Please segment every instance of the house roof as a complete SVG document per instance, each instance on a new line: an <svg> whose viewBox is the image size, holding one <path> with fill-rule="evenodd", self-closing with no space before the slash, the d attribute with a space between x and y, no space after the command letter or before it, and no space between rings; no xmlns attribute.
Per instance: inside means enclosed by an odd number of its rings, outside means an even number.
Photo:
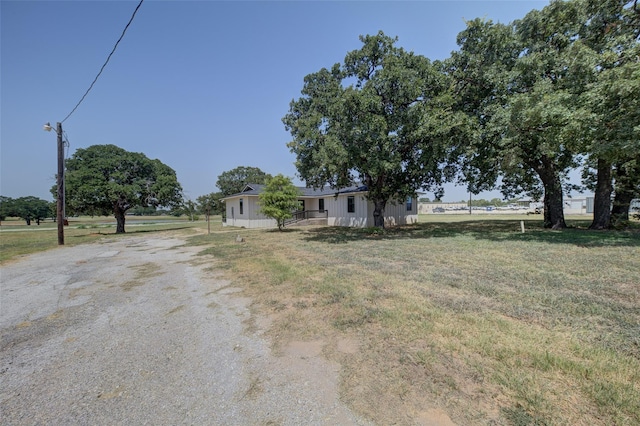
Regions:
<svg viewBox="0 0 640 426"><path fill-rule="evenodd" d="M332 189L328 187L324 187L320 189L316 189L304 187L296 187L300 191L301 197L311 197L334 196L341 194L349 193L366 192L368 188L364 185L354 186L338 189ZM221 199L222 202L227 199L245 195L253 195L258 196L264 189L266 185L249 183L245 185L245 188L239 193L230 195Z"/></svg>

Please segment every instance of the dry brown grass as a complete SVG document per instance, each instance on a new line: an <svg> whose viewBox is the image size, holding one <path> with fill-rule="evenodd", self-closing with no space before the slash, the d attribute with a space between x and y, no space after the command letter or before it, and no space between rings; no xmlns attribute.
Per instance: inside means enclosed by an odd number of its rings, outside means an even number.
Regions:
<svg viewBox="0 0 640 426"><path fill-rule="evenodd" d="M106 238L124 238L125 236L151 232L170 232L204 226L207 224L203 222L190 222L185 219L176 219L171 223L155 223L154 221L166 219L160 216L155 217L127 217L126 234L115 234L115 220L111 217L90 217L70 218L68 227L64 227L65 245L70 246L100 241ZM12 220L10 221L3 221L0 227L0 264L17 259L21 256L57 248L57 227L55 223L49 222L44 222L40 225L25 226L23 221ZM221 221L216 217L216 223L211 225L213 229L221 228Z"/></svg>
<svg viewBox="0 0 640 426"><path fill-rule="evenodd" d="M527 220L527 234L520 233L519 218L465 221L457 217L454 222L433 222L384 231L329 228L292 229L285 232L241 230L246 243L236 244L234 232L195 237L192 243L206 245L203 253L215 256L215 267L224 269L226 277L255 301L254 308L272 318L271 332L276 350L292 341L323 341L323 355L342 363L342 398L356 410L380 424L412 424L430 410L443 410L458 425L510 424L540 424L605 425L640 424L640 235L636 232L593 232L577 228L558 233L541 229L539 219Z"/></svg>
<svg viewBox="0 0 640 426"><path fill-rule="evenodd" d="M254 300L253 309L270 318L271 334L276 352L291 342L321 342L323 355L342 364L341 391L343 400L360 413L380 424L412 424L435 413L444 413L459 425L505 424L640 425L640 235L637 228L624 232L594 232L583 229L585 222L569 221L578 227L561 232L542 230L539 217L525 217L527 233L520 233L520 217L493 217L438 216L418 225L384 231L331 228L290 229L285 232L229 230L216 226L210 236L190 223L184 231L175 231L175 225L157 225L130 229L134 231L167 230L192 235L191 244L202 246L205 255L197 263L211 261L211 275L227 278ZM2 262L33 251L55 247L55 228L49 231L2 233ZM95 241L107 237L91 228L67 230L67 244ZM147 264L136 274L155 274L155 265ZM246 239L244 243L234 242L238 232Z"/></svg>

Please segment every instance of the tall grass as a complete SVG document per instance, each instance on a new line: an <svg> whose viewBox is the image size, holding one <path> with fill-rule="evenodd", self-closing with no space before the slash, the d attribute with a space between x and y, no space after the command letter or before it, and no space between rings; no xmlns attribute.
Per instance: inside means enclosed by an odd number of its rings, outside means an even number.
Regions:
<svg viewBox="0 0 640 426"><path fill-rule="evenodd" d="M194 237L192 243L209 245L202 253L213 255L214 265L254 298L257 308L274 316L273 337L281 344L297 339L326 339L325 353L343 365L342 397L357 410L381 424L409 424L428 408L443 408L457 424L568 424L611 425L640 424L640 234L638 230L609 232L587 231L581 222L569 222L579 226L560 232L543 229L540 219L526 219L526 233L520 233L520 218L480 219L427 218L430 222L383 231L334 228L291 229L286 232L240 230L247 242L238 244L228 233ZM336 339L348 337L358 341L360 350L353 355L336 350Z"/></svg>

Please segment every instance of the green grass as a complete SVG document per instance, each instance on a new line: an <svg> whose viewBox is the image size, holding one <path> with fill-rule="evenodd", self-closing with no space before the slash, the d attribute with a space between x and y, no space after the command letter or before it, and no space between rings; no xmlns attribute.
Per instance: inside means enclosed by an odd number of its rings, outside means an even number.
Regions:
<svg viewBox="0 0 640 426"><path fill-rule="evenodd" d="M334 228L291 228L285 232L238 230L247 243L235 244L235 233L192 237L192 244L208 245L202 251L215 257L217 266L256 300L256 308L275 316L273 336L278 341L325 338L329 349L334 336L356 336L362 349L355 355L332 354L343 367L343 397L352 407L381 424L411 423L411 414L428 407L439 406L458 424L570 424L611 425L640 424L640 232L637 225L629 231L587 231L589 221L579 217L567 219L571 228L561 232L543 229L540 217L435 217L426 215L418 225L385 230ZM525 233L520 232L520 220L525 220Z"/></svg>
<svg viewBox="0 0 640 426"><path fill-rule="evenodd" d="M37 226L34 222L28 227L23 220L12 219L14 220L3 221L0 230L0 263L12 260L20 256L51 249L58 247L57 240L57 224L46 220ZM98 241L107 236L115 236L115 219L111 217L82 217L69 219L69 226L64 227L65 245L70 246ZM125 225L126 234L119 234L118 237L158 231L168 231L194 227L206 228L206 222L190 222L185 218L163 217L137 217L127 217ZM214 227L221 227L220 218L212 218L212 222L217 223ZM153 223L154 220L171 220L171 223Z"/></svg>

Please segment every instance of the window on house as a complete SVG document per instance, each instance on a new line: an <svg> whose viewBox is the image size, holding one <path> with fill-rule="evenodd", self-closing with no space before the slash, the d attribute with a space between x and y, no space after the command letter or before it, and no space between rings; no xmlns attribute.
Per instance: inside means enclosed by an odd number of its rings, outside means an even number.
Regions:
<svg viewBox="0 0 640 426"><path fill-rule="evenodd" d="M321 211L319 212L324 212L325 209L324 204L324 199L319 199L318 202L318 209Z"/></svg>
<svg viewBox="0 0 640 426"><path fill-rule="evenodd" d="M413 202L412 197L408 197L406 203L406 210L408 211L412 211L412 206Z"/></svg>
<svg viewBox="0 0 640 426"><path fill-rule="evenodd" d="M239 202L239 214L242 215L243 213L243 199L240 199Z"/></svg>
<svg viewBox="0 0 640 426"><path fill-rule="evenodd" d="M347 207L348 213L354 213L355 211L355 197L353 196L348 196L347 201Z"/></svg>

